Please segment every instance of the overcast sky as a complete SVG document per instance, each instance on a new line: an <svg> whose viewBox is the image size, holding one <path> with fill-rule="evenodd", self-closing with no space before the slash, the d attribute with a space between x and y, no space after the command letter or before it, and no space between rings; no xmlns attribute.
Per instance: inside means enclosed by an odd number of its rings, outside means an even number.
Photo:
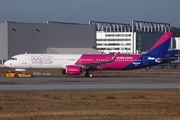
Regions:
<svg viewBox="0 0 180 120"><path fill-rule="evenodd" d="M4 23L6 21L28 22L35 23L45 23L48 21L70 22L75 23L87 23L87 25L89 21L102 21L107 22L126 23L131 24L132 19L133 20L148 21L153 22L157 22L170 23L171 26L180 27L180 0L0 0L0 23Z"/></svg>

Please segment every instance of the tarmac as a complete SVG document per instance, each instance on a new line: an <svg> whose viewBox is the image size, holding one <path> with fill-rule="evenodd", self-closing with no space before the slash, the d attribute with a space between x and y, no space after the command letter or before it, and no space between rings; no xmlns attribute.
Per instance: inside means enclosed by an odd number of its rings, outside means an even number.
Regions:
<svg viewBox="0 0 180 120"><path fill-rule="evenodd" d="M74 91L105 90L158 90L177 89L177 91L180 87L180 81L179 76L134 76L130 77L126 76L120 77L98 77L88 78L81 76L75 76L55 77L44 77L24 78L7 78L3 76L0 76L0 92L26 92L51 91Z"/></svg>

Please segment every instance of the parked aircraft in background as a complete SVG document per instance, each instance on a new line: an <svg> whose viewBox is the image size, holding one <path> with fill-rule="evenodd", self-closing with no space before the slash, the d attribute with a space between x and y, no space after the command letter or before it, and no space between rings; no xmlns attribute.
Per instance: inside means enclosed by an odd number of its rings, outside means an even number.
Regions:
<svg viewBox="0 0 180 120"><path fill-rule="evenodd" d="M117 53L113 55L111 54L21 54L13 56L10 60L8 60L3 64L6 66L10 68L21 69L62 69L62 73L64 74L71 75L78 75L82 73L84 71L86 71L85 76L88 77L93 77L93 75L92 71L101 70L126 70L137 69L155 65L164 63L169 62L175 60L175 58L167 56L167 53L172 35L171 31L166 33L162 35L162 36L150 50L150 51L145 54L139 55L127 54L123 54Z"/></svg>

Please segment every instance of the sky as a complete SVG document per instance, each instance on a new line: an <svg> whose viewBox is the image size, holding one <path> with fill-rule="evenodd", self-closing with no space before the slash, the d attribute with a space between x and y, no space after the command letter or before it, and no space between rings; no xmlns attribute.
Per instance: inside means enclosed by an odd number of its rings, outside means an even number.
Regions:
<svg viewBox="0 0 180 120"><path fill-rule="evenodd" d="M133 20L156 22L169 23L175 27L180 27L180 0L0 0L0 23L4 23L6 21L26 22L29 23L45 23L48 21L71 22L69 23L83 23L87 24L91 21L113 22L116 23L124 23L131 24Z"/></svg>

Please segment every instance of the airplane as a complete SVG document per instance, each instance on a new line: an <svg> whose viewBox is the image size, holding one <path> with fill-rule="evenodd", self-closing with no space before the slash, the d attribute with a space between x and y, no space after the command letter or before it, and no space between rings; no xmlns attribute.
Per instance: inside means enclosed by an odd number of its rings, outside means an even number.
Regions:
<svg viewBox="0 0 180 120"><path fill-rule="evenodd" d="M127 70L143 68L160 64L176 60L176 58L172 57L168 57L167 54L170 42L172 36L172 32L165 32L161 37L155 44L147 53L138 55L136 54L120 54L119 52L113 55L114 54L101 54L103 53L97 54L26 54L28 53L23 54L19 54L12 57L4 63L4 65L10 68L14 68L18 70L35 69L61 69L63 74L72 75L80 75L83 71L87 71L85 73L85 77L93 77L93 75L92 71L105 70Z"/></svg>

